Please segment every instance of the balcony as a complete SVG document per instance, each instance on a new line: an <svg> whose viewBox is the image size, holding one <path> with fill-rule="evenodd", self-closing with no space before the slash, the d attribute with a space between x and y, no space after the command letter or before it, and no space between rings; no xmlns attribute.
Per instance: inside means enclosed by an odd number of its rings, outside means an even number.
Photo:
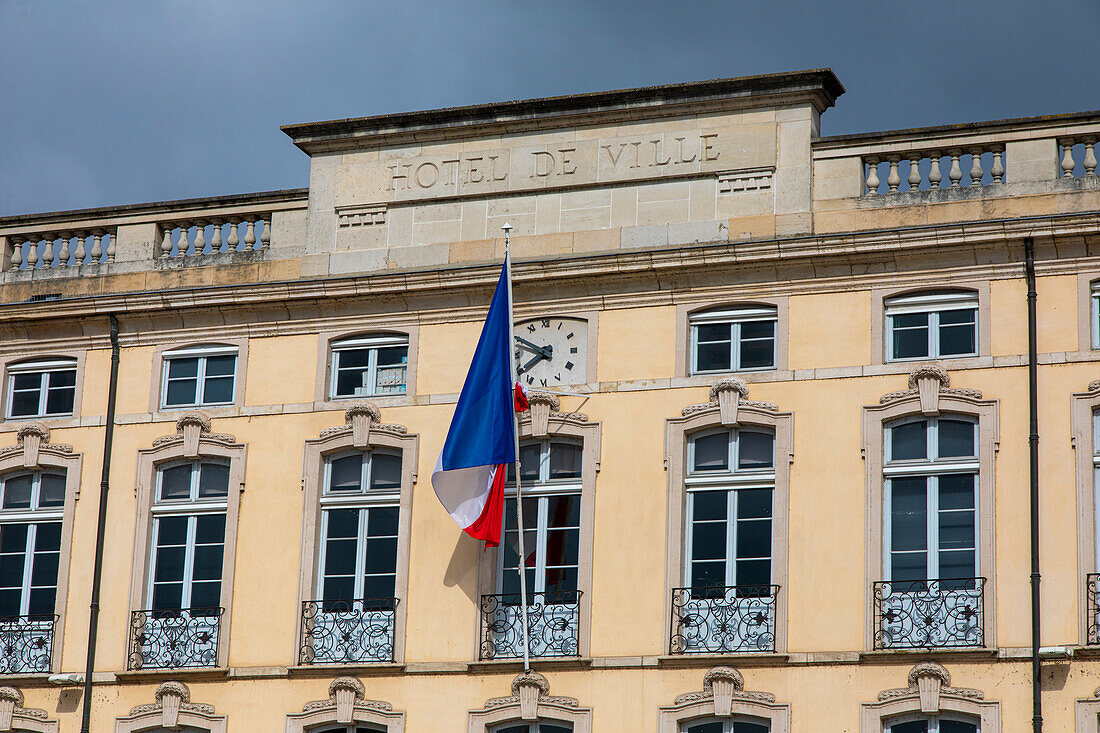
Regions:
<svg viewBox="0 0 1100 733"><path fill-rule="evenodd" d="M128 658L128 670L152 669L175 669L215 667L219 664L217 658L220 623L224 608L193 608L178 610L142 610L132 612Z"/></svg>
<svg viewBox="0 0 1100 733"><path fill-rule="evenodd" d="M394 661L394 641L395 613L398 599L362 599L347 601L333 601L313 600L303 602L301 634L299 649L299 664L350 664Z"/></svg>
<svg viewBox="0 0 1100 733"><path fill-rule="evenodd" d="M873 645L875 650L896 649L958 648L984 647L984 577L960 579L937 579L893 582L881 581L873 583L874 641Z"/></svg>
<svg viewBox="0 0 1100 733"><path fill-rule="evenodd" d="M724 586L693 588L673 588L672 593L672 606L669 650L671 654L711 654L765 652L775 652L775 629L776 601L780 587L776 585L757 586Z"/></svg>
<svg viewBox="0 0 1100 733"><path fill-rule="evenodd" d="M533 593L528 603L528 626L529 656L533 658L573 657L579 655L579 611L581 591ZM481 635L480 656L482 660L509 658L523 658L523 626L520 594L482 595L481 602Z"/></svg>
<svg viewBox="0 0 1100 733"><path fill-rule="evenodd" d="M1094 573L1087 575L1086 581L1087 605L1086 628L1086 646L1100 646L1100 574Z"/></svg>
<svg viewBox="0 0 1100 733"><path fill-rule="evenodd" d="M22 674L45 673L51 671L51 661L54 632L57 616L32 615L0 618L0 674Z"/></svg>

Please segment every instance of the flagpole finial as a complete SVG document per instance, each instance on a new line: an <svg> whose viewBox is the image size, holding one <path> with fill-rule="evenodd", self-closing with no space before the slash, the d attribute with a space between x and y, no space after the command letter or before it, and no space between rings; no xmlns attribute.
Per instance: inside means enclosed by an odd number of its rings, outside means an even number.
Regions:
<svg viewBox="0 0 1100 733"><path fill-rule="evenodd" d="M509 233L512 228L512 224L511 226L510 223L506 222L501 226L501 228L506 234Z"/></svg>

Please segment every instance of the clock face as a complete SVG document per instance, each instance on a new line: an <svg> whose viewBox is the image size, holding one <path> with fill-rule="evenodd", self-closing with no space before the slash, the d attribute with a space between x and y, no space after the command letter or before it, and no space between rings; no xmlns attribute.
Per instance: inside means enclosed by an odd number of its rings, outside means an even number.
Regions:
<svg viewBox="0 0 1100 733"><path fill-rule="evenodd" d="M527 320L515 325L515 360L519 379L525 384L534 388L568 384L581 384L587 382L586 368L587 364L588 321L572 318L550 317Z"/></svg>

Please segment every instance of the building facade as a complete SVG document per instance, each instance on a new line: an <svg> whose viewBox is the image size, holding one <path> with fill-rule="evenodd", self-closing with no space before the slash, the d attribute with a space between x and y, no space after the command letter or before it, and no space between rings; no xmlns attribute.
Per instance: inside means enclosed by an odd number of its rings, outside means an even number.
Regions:
<svg viewBox="0 0 1100 733"><path fill-rule="evenodd" d="M1100 182L1095 171L1100 112L822 138L818 121L844 90L830 70L821 70L289 126L283 130L309 157L309 189L0 218L0 731L79 731L110 391L112 317L118 324L118 361L91 719L92 731L486 733L645 731L649 733L1020 733L1031 728L1028 359L1024 238L1033 238L1037 257L1042 603L1044 717L1048 731L1100 731L1097 494L1100 435ZM507 501L503 545L487 551L459 531L435 498L429 481L499 272L505 222L512 226L518 368L533 397L520 426L533 672L523 673L514 498Z"/></svg>

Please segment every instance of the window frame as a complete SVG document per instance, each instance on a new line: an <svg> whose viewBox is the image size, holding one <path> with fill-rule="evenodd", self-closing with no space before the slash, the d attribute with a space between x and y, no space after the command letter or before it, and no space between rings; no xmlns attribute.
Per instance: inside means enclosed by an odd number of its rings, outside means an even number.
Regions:
<svg viewBox="0 0 1100 733"><path fill-rule="evenodd" d="M706 679L715 671L729 668L714 668L704 676L704 690L677 696L675 704L658 707L659 715L657 733L686 733L687 726L718 720L751 722L758 721L768 724L768 733L791 733L791 705L787 703L776 703L773 695L759 692L746 692L738 688L734 690L730 699L721 703L723 708L728 704L728 714L718 714L714 689L708 691ZM741 678L740 672L733 672L737 677Z"/></svg>
<svg viewBox="0 0 1100 733"><path fill-rule="evenodd" d="M67 481L65 473L54 469L35 468L31 470L15 470L0 474L0 498L7 491L7 481L23 476L31 475L31 506L25 509L16 509L8 510L0 507L0 526L15 525L28 525L28 530L23 549L24 559L23 579L20 588L20 609L17 615L21 617L31 616L29 608L31 594L35 586L33 580L35 554L39 554L38 550L37 531L40 524L57 523L63 531L65 503L64 498L61 507L40 507L42 477L47 474L61 477L63 481ZM56 614L57 602L56 594L61 572L60 559L61 547L59 543L58 554L58 575L54 584L55 591L54 614Z"/></svg>
<svg viewBox="0 0 1100 733"><path fill-rule="evenodd" d="M939 733L938 723L942 721L969 723L975 726L975 733L982 733L981 726L981 719L974 716L949 712L943 714L933 714L908 712L882 721L884 733L892 733L895 725L913 722L922 722L935 723L936 727L928 726L928 733Z"/></svg>
<svg viewBox="0 0 1100 733"><path fill-rule="evenodd" d="M75 357L67 355L28 358L6 363L5 368L3 419L7 421L22 421L53 420L69 418L76 418L79 414L79 398L82 387L81 373L82 365ZM39 409L34 415L12 416L14 397L14 380L18 374L39 373ZM45 411L50 387L48 375L69 371L74 371L73 398L73 406L71 411L63 413L49 413Z"/></svg>
<svg viewBox="0 0 1100 733"><path fill-rule="evenodd" d="M756 373L765 375L775 372L782 372L788 370L788 297L774 297L750 298L743 300L730 300L721 298L721 293L716 291L715 296L677 305L676 309L675 342L675 386L690 385L710 385L715 377L734 374L742 375L750 381ZM696 372L696 340L694 322L711 312L759 311L763 309L774 309L774 322L773 367L742 370ZM747 320L760 320L755 317Z"/></svg>
<svg viewBox="0 0 1100 733"><path fill-rule="evenodd" d="M690 364L689 372L693 376L709 376L747 372L773 371L777 370L778 354L778 308L770 305L742 305L724 308L720 307L695 311L689 314L690 348L689 352ZM728 369L703 370L698 368L699 325L728 325L730 329L730 365ZM773 327L772 337L771 366L744 368L741 363L741 350L744 339L741 327L746 323L771 323Z"/></svg>
<svg viewBox="0 0 1100 733"><path fill-rule="evenodd" d="M787 641L787 586L789 575L789 501L790 467L793 462L793 413L774 410L755 405L741 404L737 410L737 423L723 424L720 408L715 404L680 417L666 419L665 462L667 477L667 510L665 592L662 629L672 629L671 588L680 587L680 582L688 577L688 557L685 538L688 530L687 493L688 468L691 464L689 454L689 437L704 434L709 430L747 429L773 433L773 467L771 584L781 586L775 602L775 625L774 652L762 652L758 654L770 657L785 653ZM668 633L662 644L663 653L670 654ZM754 656L757 652L731 652L728 656Z"/></svg>
<svg viewBox="0 0 1100 733"><path fill-rule="evenodd" d="M370 328L353 330L348 329L322 331L318 336L318 358L315 385L314 410L344 409L350 402L367 400L380 407L414 404L417 392L416 386L419 326L404 319L394 323L380 322L372 323ZM407 337L405 390L404 394L384 394L336 397L334 393L335 383L334 357L333 344L358 339L396 337Z"/></svg>
<svg viewBox="0 0 1100 733"><path fill-rule="evenodd" d="M186 411L199 411L206 415L214 417L225 417L238 415L244 405L248 367L249 338L226 337L215 336L216 340L185 343L175 342L158 344L150 368L151 382L148 407L154 419L176 420ZM168 359L192 356L227 354L235 352L233 402L180 405L165 405Z"/></svg>
<svg viewBox="0 0 1100 733"><path fill-rule="evenodd" d="M865 587L867 594L864 610L864 641L866 649L874 649L874 616L872 584L881 580L885 566L885 496L887 487L885 477L885 431L888 424L902 423L903 418L918 418L942 415L955 415L973 420L977 425L978 476L977 483L978 522L977 545L977 576L984 577L983 608L985 648L996 648L996 621L995 524L995 475L996 455L999 448L999 401L941 387L938 399L938 410L926 414L922 412L920 398L916 390L892 394L890 399L875 405L863 407L861 434L862 454L865 466L866 497L865 522L866 534Z"/></svg>
<svg viewBox="0 0 1100 733"><path fill-rule="evenodd" d="M322 536L324 506L338 506L345 500L343 496L335 501L324 502L329 479L331 460L358 452L380 450L399 453L401 457L401 483L399 491L389 491L377 501L390 503L396 494L398 510L398 525L395 597L398 601L394 614L393 663L400 664L404 661L406 641L405 622L408 603L408 585L412 503L419 457L419 436L407 433L403 426L372 424L365 442L356 445L356 436L348 416L346 425L324 430L321 437L304 441L302 488L303 500L301 540L295 630L291 652L294 668L322 668L333 665L320 664L300 665L300 643L302 632L302 603L320 598L323 554ZM361 492L346 500L361 505L373 499ZM386 662L361 662L364 666L386 664Z"/></svg>
<svg viewBox="0 0 1100 733"><path fill-rule="evenodd" d="M885 333L885 360L892 363L965 358L978 356L980 352L980 331L978 294L974 291L958 290L924 290L911 293L895 295L884 299ZM893 354L894 333L897 328L894 321L898 315L922 314L927 316L926 354L918 356L898 357ZM960 354L944 355L942 351L942 314L953 311L973 311L974 351Z"/></svg>
<svg viewBox="0 0 1100 733"><path fill-rule="evenodd" d="M953 369L992 364L991 346L990 281L985 280L938 283L933 285L907 285L891 288L872 288L871 349L872 365L882 365L894 367L890 371L904 372L919 364L942 359L948 362ZM887 309L889 301L908 298L916 298L932 293L968 295L976 297L975 327L976 331L975 345L977 350L975 354L943 357L931 356L915 358L892 359L892 333L888 322Z"/></svg>
<svg viewBox="0 0 1100 733"><path fill-rule="evenodd" d="M40 676L59 672L64 640L68 592L71 567L72 541L76 504L79 499L82 465L82 454L72 452L69 446L49 444L48 433L37 450L37 456L27 449L26 443L32 437L21 437L16 446L17 450L0 451L0 476L35 471L65 471L65 499L61 516L62 528L54 613L57 617L52 645L50 672ZM18 435L23 436L25 428Z"/></svg>
<svg viewBox="0 0 1100 733"><path fill-rule="evenodd" d="M328 400L339 400L370 399L379 397L402 396L408 393L408 339L394 334L370 334L372 335L352 336L330 341L329 345L330 355ZM403 346L406 350L405 363L405 389L400 392L379 393L377 383L379 366L378 361L379 352L383 349L399 348ZM361 370L368 376L369 390L363 394L337 394L340 372L350 369L341 365L342 354L352 351L366 351L368 355L368 364Z"/></svg>
<svg viewBox="0 0 1100 733"><path fill-rule="evenodd" d="M910 671L908 688L886 690L879 694L876 702L860 704L860 714L859 733L889 733L888 725L898 722L935 716L951 718L969 718L977 723L979 733L1001 733L1000 701L985 700L984 695L964 696L966 690L950 687L950 676L938 689L931 706L936 709L928 710L922 700L917 681L913 679L913 672L922 664Z"/></svg>
<svg viewBox="0 0 1100 733"><path fill-rule="evenodd" d="M240 349L238 345L205 344L188 347L174 348L160 354L161 370L160 397L159 410L165 411L234 406L237 402L237 394L240 386L238 378L241 364ZM195 380L196 384L195 402L167 405L169 374L172 359L198 358ZM210 356L234 356L234 367L232 375L233 385L231 399L223 402L209 402L205 400L206 380L206 367Z"/></svg>
<svg viewBox="0 0 1100 733"><path fill-rule="evenodd" d="M1097 431L1096 420L1100 413L1100 379L1089 384L1087 391L1071 394L1071 442L1074 452L1077 515L1077 539L1078 633L1080 646L1088 646L1088 600L1087 575L1100 572L1100 534L1097 523L1100 510L1100 478L1097 474L1100 458L1100 431Z"/></svg>

